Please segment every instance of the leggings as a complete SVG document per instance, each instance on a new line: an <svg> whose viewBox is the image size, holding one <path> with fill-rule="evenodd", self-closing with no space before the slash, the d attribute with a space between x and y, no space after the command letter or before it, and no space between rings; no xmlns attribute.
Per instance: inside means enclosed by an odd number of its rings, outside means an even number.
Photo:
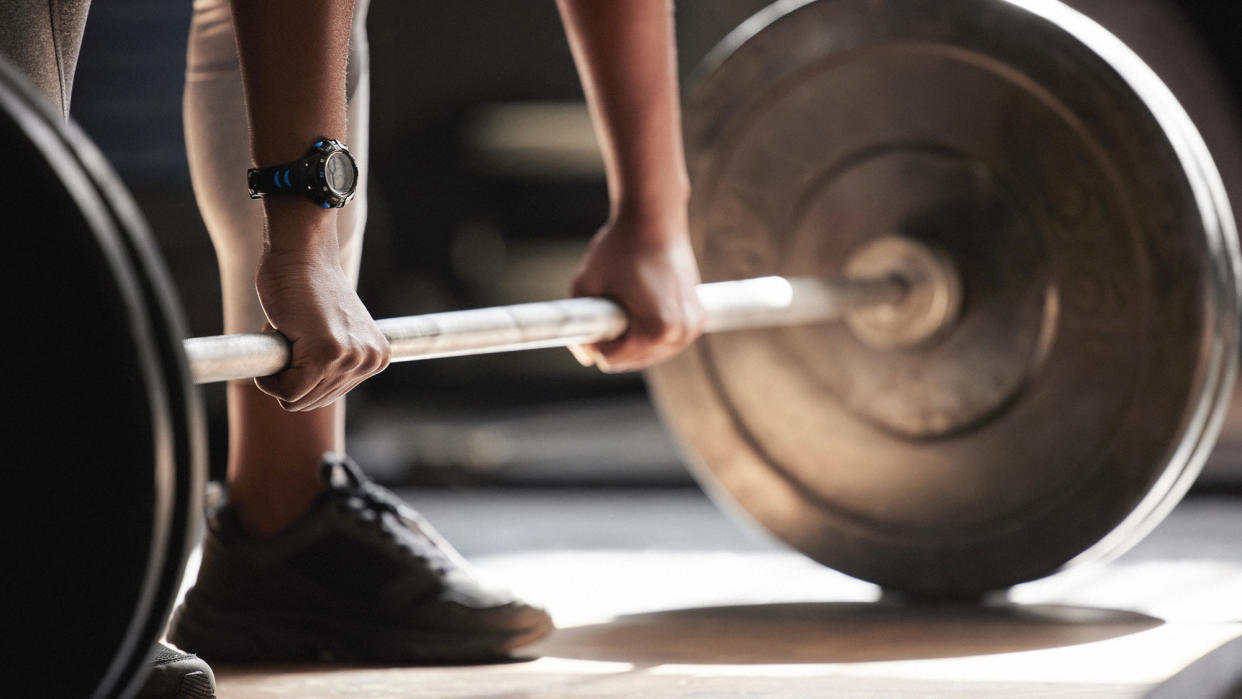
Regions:
<svg viewBox="0 0 1242 699"><path fill-rule="evenodd" d="M215 247L221 280L225 332L252 332L261 329L265 319L255 291L254 279L263 238L263 206L249 198L244 175L250 164L249 136L238 57L228 0L194 0L187 49L186 83L183 99L183 120L191 180L199 209ZM25 74L61 115L67 120L74 73L91 0L0 0L0 52ZM346 141L359 161L358 193L347 207L337 210L342 267L356 284L367 208L366 189L368 178L369 61L365 23L368 0L356 0L348 60Z"/></svg>

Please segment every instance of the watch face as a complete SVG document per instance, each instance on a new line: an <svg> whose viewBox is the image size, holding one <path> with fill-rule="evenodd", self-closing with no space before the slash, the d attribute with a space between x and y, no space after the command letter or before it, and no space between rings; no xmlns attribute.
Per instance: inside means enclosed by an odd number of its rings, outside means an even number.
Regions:
<svg viewBox="0 0 1242 699"><path fill-rule="evenodd" d="M329 155L325 164L326 183L331 190L338 195L347 196L353 192L357 178L357 173L353 162L345 153L337 152Z"/></svg>

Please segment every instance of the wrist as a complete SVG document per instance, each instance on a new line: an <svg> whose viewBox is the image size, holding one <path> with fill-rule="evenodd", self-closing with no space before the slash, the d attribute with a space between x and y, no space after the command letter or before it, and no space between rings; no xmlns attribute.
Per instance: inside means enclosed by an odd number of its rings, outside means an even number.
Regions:
<svg viewBox="0 0 1242 699"><path fill-rule="evenodd" d="M691 189L688 178L682 170L663 177L635 177L633 184L623 183L610 187L610 206L614 216L666 212L685 209L689 201Z"/></svg>
<svg viewBox="0 0 1242 699"><path fill-rule="evenodd" d="M317 206L309 199L299 198L268 198L263 201L266 223L264 249L265 256L276 256L309 257L327 252L336 255L338 248L334 211Z"/></svg>
<svg viewBox="0 0 1242 699"><path fill-rule="evenodd" d="M609 221L610 227L644 242L665 243L680 237L688 237L688 206L689 186L683 188L670 188L644 195L636 195L619 198L612 203Z"/></svg>
<svg viewBox="0 0 1242 699"><path fill-rule="evenodd" d="M325 209L340 208L346 205L356 192L359 171L357 163L347 146L337 140L322 138L315 141L303 157L292 161L251 168L247 172L247 183L251 199L302 197Z"/></svg>

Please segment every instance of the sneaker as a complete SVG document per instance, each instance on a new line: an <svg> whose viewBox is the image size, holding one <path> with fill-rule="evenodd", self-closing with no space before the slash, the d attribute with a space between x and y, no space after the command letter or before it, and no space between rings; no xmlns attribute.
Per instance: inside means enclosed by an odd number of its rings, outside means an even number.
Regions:
<svg viewBox="0 0 1242 699"><path fill-rule="evenodd" d="M386 664L442 662L462 663L504 659L515 649L541 639L554 628L548 613L507 593L483 587L470 572L469 564L418 514L394 494L370 481L356 464L344 457L327 455L321 471L325 490L304 517L273 539L255 540L245 535L226 501L210 508L199 577L170 622L168 640L216 662L340 661Z"/></svg>
<svg viewBox="0 0 1242 699"><path fill-rule="evenodd" d="M206 662L194 655L181 652L162 643L157 643L153 660L151 672L135 699L215 699L215 681L213 672Z"/></svg>

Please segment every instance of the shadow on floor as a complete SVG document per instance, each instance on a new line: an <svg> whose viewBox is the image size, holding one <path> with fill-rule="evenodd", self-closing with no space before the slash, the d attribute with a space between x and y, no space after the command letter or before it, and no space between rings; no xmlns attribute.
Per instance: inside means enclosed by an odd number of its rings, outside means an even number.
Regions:
<svg viewBox="0 0 1242 699"><path fill-rule="evenodd" d="M562 629L529 651L549 657L633 663L639 667L666 664L739 664L847 663L961 657L1054 648L1106 640L1144 631L1163 624L1162 620L1133 612L1070 606L905 606L888 603L797 603L685 609L623 616L607 623Z"/></svg>

